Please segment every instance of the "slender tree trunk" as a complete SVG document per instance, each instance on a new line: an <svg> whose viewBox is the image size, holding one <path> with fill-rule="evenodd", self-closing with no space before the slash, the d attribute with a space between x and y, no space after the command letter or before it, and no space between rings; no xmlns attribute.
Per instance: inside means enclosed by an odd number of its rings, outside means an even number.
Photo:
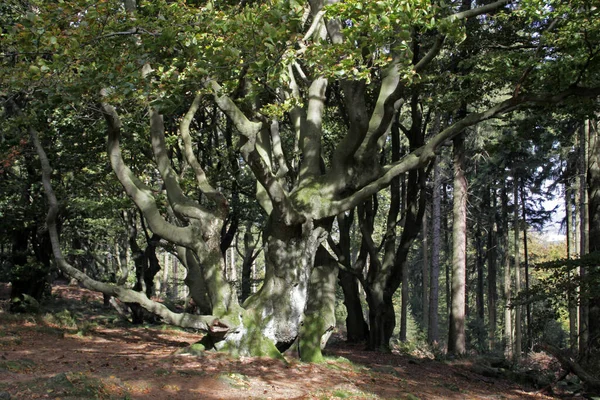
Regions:
<svg viewBox="0 0 600 400"><path fill-rule="evenodd" d="M572 188L568 180L565 185L566 234L567 246L567 259L573 259L575 253L573 225L573 219ZM569 321L570 343L571 349L575 351L578 345L578 320L577 297L577 293L569 293ZM568 162L567 167L566 175L570 176L570 167ZM575 278L572 271L571 274L571 279Z"/></svg>
<svg viewBox="0 0 600 400"><path fill-rule="evenodd" d="M164 262L161 287L161 293L163 297L163 299L166 299L168 295L168 281L170 266L171 253L167 252L164 252Z"/></svg>
<svg viewBox="0 0 600 400"><path fill-rule="evenodd" d="M172 299L176 302L179 298L179 286L178 267L179 263L177 259L174 259L172 271Z"/></svg>
<svg viewBox="0 0 600 400"><path fill-rule="evenodd" d="M376 248L371 243L369 246L371 255L370 259L371 265L368 272L366 289L369 306L370 330L369 335L369 349L389 349L389 341L396 323L392 297L401 283L402 287L400 340L404 342L407 338L408 288L408 256L414 242L421 230L423 216L425 209L425 194L426 172L423 168L409 171L406 187L406 201L403 216L404 224L398 247L394 251L395 241L395 228L398 212L398 208L397 189L392 189L392 199L388 216L386 236L384 244L384 256L382 262L378 261ZM413 121L409 136L409 142L411 151L423 145L423 134L421 128L420 107L414 96L411 104ZM392 126L392 133L393 144L392 148L399 149L399 141L393 140L399 133L396 126ZM393 158L399 158L399 154L393 154Z"/></svg>
<svg viewBox="0 0 600 400"><path fill-rule="evenodd" d="M400 322L400 328L399 337L400 341L405 342L407 339L407 325L408 303L409 298L408 281L408 263L403 263L401 267L401 274L402 278L401 282L401 299ZM408 199L406 193L411 188L407 188L405 176L402 174L401 191L400 214L403 218L405 228L406 226L407 204ZM409 172L409 181L411 176Z"/></svg>
<svg viewBox="0 0 600 400"><path fill-rule="evenodd" d="M481 219L477 224L477 228L475 234L477 236L475 240L476 244L476 277L477 281L476 290L476 307L477 319L483 324L485 317L484 290L484 260L485 256L484 251L484 236L481 227Z"/></svg>
<svg viewBox="0 0 600 400"><path fill-rule="evenodd" d="M409 295L409 278L408 263L402 263L402 273L401 296L401 320L399 337L400 341L405 342L407 341L407 323Z"/></svg>
<svg viewBox="0 0 600 400"><path fill-rule="evenodd" d="M426 206L422 222L422 250L423 254L422 267L422 306L423 304L422 323L423 329L427 330L429 319L429 289L430 273L429 250L428 217L428 211Z"/></svg>
<svg viewBox="0 0 600 400"><path fill-rule="evenodd" d="M432 209L432 248L431 267L430 286L429 309L428 338L429 343L435 345L439 340L438 326L439 292L440 256L441 239L440 235L441 205L441 176L438 156L435 161L434 174Z"/></svg>
<svg viewBox="0 0 600 400"><path fill-rule="evenodd" d="M451 253L450 235L450 231L448 222L449 218L443 218L444 229L443 230L444 234L445 272L445 282L446 304L446 315L450 315L451 311L451 274L450 272L451 268L451 264L449 260ZM443 185L443 202L445 211L444 215L449 215L449 197L447 191L447 187L445 183Z"/></svg>
<svg viewBox="0 0 600 400"><path fill-rule="evenodd" d="M512 295L512 283L511 264L509 254L509 241L508 237L509 233L508 220L508 196L505 182L503 182L501 197L502 207L502 223L499 225L502 226L502 233L499 235L502 239L502 257L504 268L504 299L505 303L504 316L504 323L505 327L504 332L505 357L510 360L513 359L513 339L512 316L512 312L510 307Z"/></svg>
<svg viewBox="0 0 600 400"><path fill-rule="evenodd" d="M404 228L401 235L400 242L395 254L394 261L394 272L386 288L387 296L391 299L394 292L397 287L398 277L397 271L401 271L402 293L402 306L400 337L401 341L407 341L407 320L409 296L409 284L408 255L413 243L421 229L421 223L425 209L425 171L422 169L414 171L410 171L408 181L408 192Z"/></svg>
<svg viewBox="0 0 600 400"><path fill-rule="evenodd" d="M588 254L589 247L588 244L588 204L586 187L587 183L588 156L587 145L588 140L586 129L586 123L580 128L578 140L579 144L578 183L578 218L577 231L579 238L579 250L580 256ZM587 358L589 347L590 330L589 329L590 324L589 305L589 293L583 293L580 302L579 317L580 323L579 342L580 346L579 350L581 358ZM581 280L584 281L587 274L586 268L582 266L579 271Z"/></svg>
<svg viewBox="0 0 600 400"><path fill-rule="evenodd" d="M520 241L519 236L520 227L519 204L519 188L518 179L515 173L513 181L514 219L514 258L515 280L515 296L518 296L520 292L520 250L519 245ZM516 361L520 360L522 349L521 312L522 306L517 304L515 307L515 321L514 356Z"/></svg>
<svg viewBox="0 0 600 400"><path fill-rule="evenodd" d="M348 271L340 270L339 273L339 283L344 295L344 304L347 310L346 327L347 334L346 336L348 343L357 343L365 341L368 337L369 333L369 329L363 314L363 310L360 298L359 287L359 282L356 276Z"/></svg>
<svg viewBox="0 0 600 400"><path fill-rule="evenodd" d="M488 210L488 234L487 238L488 286L488 307L489 329L489 350L494 351L496 344L497 314L497 227L495 215L497 207L496 191L494 187L494 181L486 191L488 199L486 203L490 208Z"/></svg>
<svg viewBox="0 0 600 400"><path fill-rule="evenodd" d="M529 268L528 245L528 241L527 236L528 232L527 225L526 213L525 190L523 182L520 189L522 210L523 226L523 243L524 255L525 277L525 289L528 293L529 287ZM526 306L526 314L527 336L526 346L528 351L532 350L532 327L531 304L528 302Z"/></svg>
<svg viewBox="0 0 600 400"><path fill-rule="evenodd" d="M450 324L448 344L448 352L459 355L466 353L465 334L465 328L466 252L466 216L467 194L467 183L464 171L465 160L464 137L462 134L453 140L454 149L454 189L453 212L453 244L452 273L452 305L450 317Z"/></svg>

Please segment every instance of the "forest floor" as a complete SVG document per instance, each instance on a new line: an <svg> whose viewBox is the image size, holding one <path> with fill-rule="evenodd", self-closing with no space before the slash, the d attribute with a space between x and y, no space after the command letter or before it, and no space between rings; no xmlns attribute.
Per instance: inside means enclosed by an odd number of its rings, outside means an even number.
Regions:
<svg viewBox="0 0 600 400"><path fill-rule="evenodd" d="M184 349L200 339L201 335L164 326L132 326L102 305L101 295L75 286L53 285L52 299L39 314L14 315L7 312L7 286L0 283L0 393L0 399L300 399L547 399L555 398L507 380L485 377L472 372L469 358L448 362L397 354L386 354L364 351L364 346L351 346L339 340L326 349L327 361L320 364L307 364L289 357L288 363L264 358L232 358L224 354L206 352L200 355L187 355Z"/></svg>

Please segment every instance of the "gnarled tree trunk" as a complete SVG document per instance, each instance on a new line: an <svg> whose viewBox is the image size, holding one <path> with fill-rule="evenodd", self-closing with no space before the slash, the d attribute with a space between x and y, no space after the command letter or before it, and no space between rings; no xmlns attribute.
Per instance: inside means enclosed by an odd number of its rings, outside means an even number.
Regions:
<svg viewBox="0 0 600 400"><path fill-rule="evenodd" d="M247 354L276 356L278 352L285 351L297 339L308 300L308 290L311 272L318 247L324 239L325 229L308 223L289 226L282 223L273 213L269 219L266 230L265 266L266 270L263 286L245 302L239 325L225 336L225 341L217 344L217 349L226 349L235 354Z"/></svg>

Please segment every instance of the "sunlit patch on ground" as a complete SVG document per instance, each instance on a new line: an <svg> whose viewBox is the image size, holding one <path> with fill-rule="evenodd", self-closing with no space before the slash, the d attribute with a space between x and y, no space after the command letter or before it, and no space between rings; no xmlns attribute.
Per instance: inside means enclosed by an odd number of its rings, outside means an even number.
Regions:
<svg viewBox="0 0 600 400"><path fill-rule="evenodd" d="M35 316L0 314L0 392L7 392L15 399L161 399L175 398L179 400L204 399L337 399L498 399L551 398L527 392L513 383L502 380L482 380L460 363L449 365L428 359L365 351L363 345L348 345L340 341L326 350L327 360L321 364L306 364L290 358L287 364L277 360L261 358L231 358L223 354L206 352L198 356L181 353L182 349L203 337L199 333L159 326L134 327L126 324L102 306L102 296L74 286L54 286L52 310ZM89 325L93 318L99 322Z"/></svg>

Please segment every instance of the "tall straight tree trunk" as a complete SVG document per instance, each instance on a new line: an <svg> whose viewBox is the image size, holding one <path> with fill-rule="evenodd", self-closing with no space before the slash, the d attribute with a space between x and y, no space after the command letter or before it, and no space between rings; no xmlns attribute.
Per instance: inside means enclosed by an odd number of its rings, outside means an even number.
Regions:
<svg viewBox="0 0 600 400"><path fill-rule="evenodd" d="M514 211L514 258L515 280L515 296L518 296L520 292L520 252L519 243L520 241L519 236L520 227L519 218L520 220L519 211L519 185L516 173L513 177L513 183L514 187L513 189ZM522 306L516 304L515 309L515 321L514 356L516 361L520 360L522 349L521 310Z"/></svg>
<svg viewBox="0 0 600 400"><path fill-rule="evenodd" d="M408 289L408 264L403 262L401 272L402 276L401 291L401 297L400 328L399 337L400 341L405 342L407 339L407 325L408 303L409 292ZM402 184L400 214L404 220L406 226L406 208L407 198L406 193L408 189L406 183L405 175L400 176L402 180L401 185Z"/></svg>
<svg viewBox="0 0 600 400"><path fill-rule="evenodd" d="M587 179L588 157L587 144L588 138L585 122L580 129L578 140L579 144L578 183L578 218L577 231L579 238L579 249L580 257L588 254L589 247L588 243L588 206L586 186L587 186ZM586 358L589 350L589 337L590 332L589 327L590 323L589 306L589 297L584 293L580 300L579 318L580 322L579 329L579 346L580 356ZM586 268L582 266L579 271L581 280L585 279L587 272Z"/></svg>
<svg viewBox="0 0 600 400"><path fill-rule="evenodd" d="M510 360L513 359L513 339L512 316L512 312L510 306L512 294L512 281L511 266L509 248L508 201L508 195L505 181L503 181L501 196L502 208L502 223L498 226L502 226L502 233L499 235L502 239L502 257L504 269L504 299L505 303L504 316L504 335L505 357Z"/></svg>
<svg viewBox="0 0 600 400"><path fill-rule="evenodd" d="M485 316L484 293L484 256L485 258L484 249L484 236L481 227L482 222L481 220L477 223L476 236L477 236L475 240L476 244L476 283L477 281L476 290L476 309L477 319L483 324Z"/></svg>
<svg viewBox="0 0 600 400"><path fill-rule="evenodd" d="M588 138L588 145L589 149L588 153L587 172L588 206L589 229L588 234L589 252L593 252L600 251L600 141L600 136L598 133L598 124L597 120L589 120L587 124ZM594 351L598 352L600 345L600 296L597 291L592 290L591 297L589 304L589 326L590 338L594 338L594 343L590 343ZM591 268L600 268L596 266Z"/></svg>
<svg viewBox="0 0 600 400"><path fill-rule="evenodd" d="M441 211L441 177L439 161L440 155L436 159L434 168L432 210L432 241L431 264L429 307L428 338L429 343L434 345L439 341L438 320L439 298L440 251L441 243L440 229Z"/></svg>
<svg viewBox="0 0 600 400"><path fill-rule="evenodd" d="M523 226L523 242L525 274L525 289L528 293L529 287L529 266L527 234L528 234L526 214L525 189L523 182L520 188L522 210ZM527 336L526 346L528 351L532 350L532 327L531 304L528 302L526 306L526 314Z"/></svg>
<svg viewBox="0 0 600 400"><path fill-rule="evenodd" d="M448 344L448 352L455 354L463 354L466 352L465 335L465 328L466 252L466 216L467 194L467 183L464 171L465 160L464 137L464 133L453 140L454 158L454 188L453 211L453 233L452 282L452 305L450 317L450 324Z"/></svg>
<svg viewBox="0 0 600 400"><path fill-rule="evenodd" d="M496 191L494 187L494 181L486 191L488 200L485 204L489 207L488 212L488 229L487 244L488 282L488 302L489 336L489 350L492 351L495 349L496 341L497 315L497 263L496 265L497 257L497 226L495 218L495 211L497 207Z"/></svg>
<svg viewBox="0 0 600 400"><path fill-rule="evenodd" d="M443 218L444 227L443 231L444 233L445 273L445 282L446 304L446 315L450 315L451 311L451 272L450 274L451 267L451 263L448 261L450 257L451 251L450 237L449 226L448 222L449 218ZM449 197L447 191L447 187L445 183L443 185L443 200L445 215L449 215Z"/></svg>
<svg viewBox="0 0 600 400"><path fill-rule="evenodd" d="M423 254L422 267L422 302L423 308L422 321L423 329L427 331L427 327L429 320L429 289L430 273L429 250L428 218L428 210L426 206L422 222L422 250Z"/></svg>
<svg viewBox="0 0 600 400"><path fill-rule="evenodd" d="M566 180L565 185L565 204L566 216L565 214L566 226L567 254L567 259L573 259L576 252L575 249L573 226L573 215L572 192L573 190L570 183ZM578 343L578 320L577 297L576 293L569 293L569 321L570 343L571 350L576 350ZM570 167L568 162L566 174L570 176ZM573 278L573 272L571 272L571 278Z"/></svg>

